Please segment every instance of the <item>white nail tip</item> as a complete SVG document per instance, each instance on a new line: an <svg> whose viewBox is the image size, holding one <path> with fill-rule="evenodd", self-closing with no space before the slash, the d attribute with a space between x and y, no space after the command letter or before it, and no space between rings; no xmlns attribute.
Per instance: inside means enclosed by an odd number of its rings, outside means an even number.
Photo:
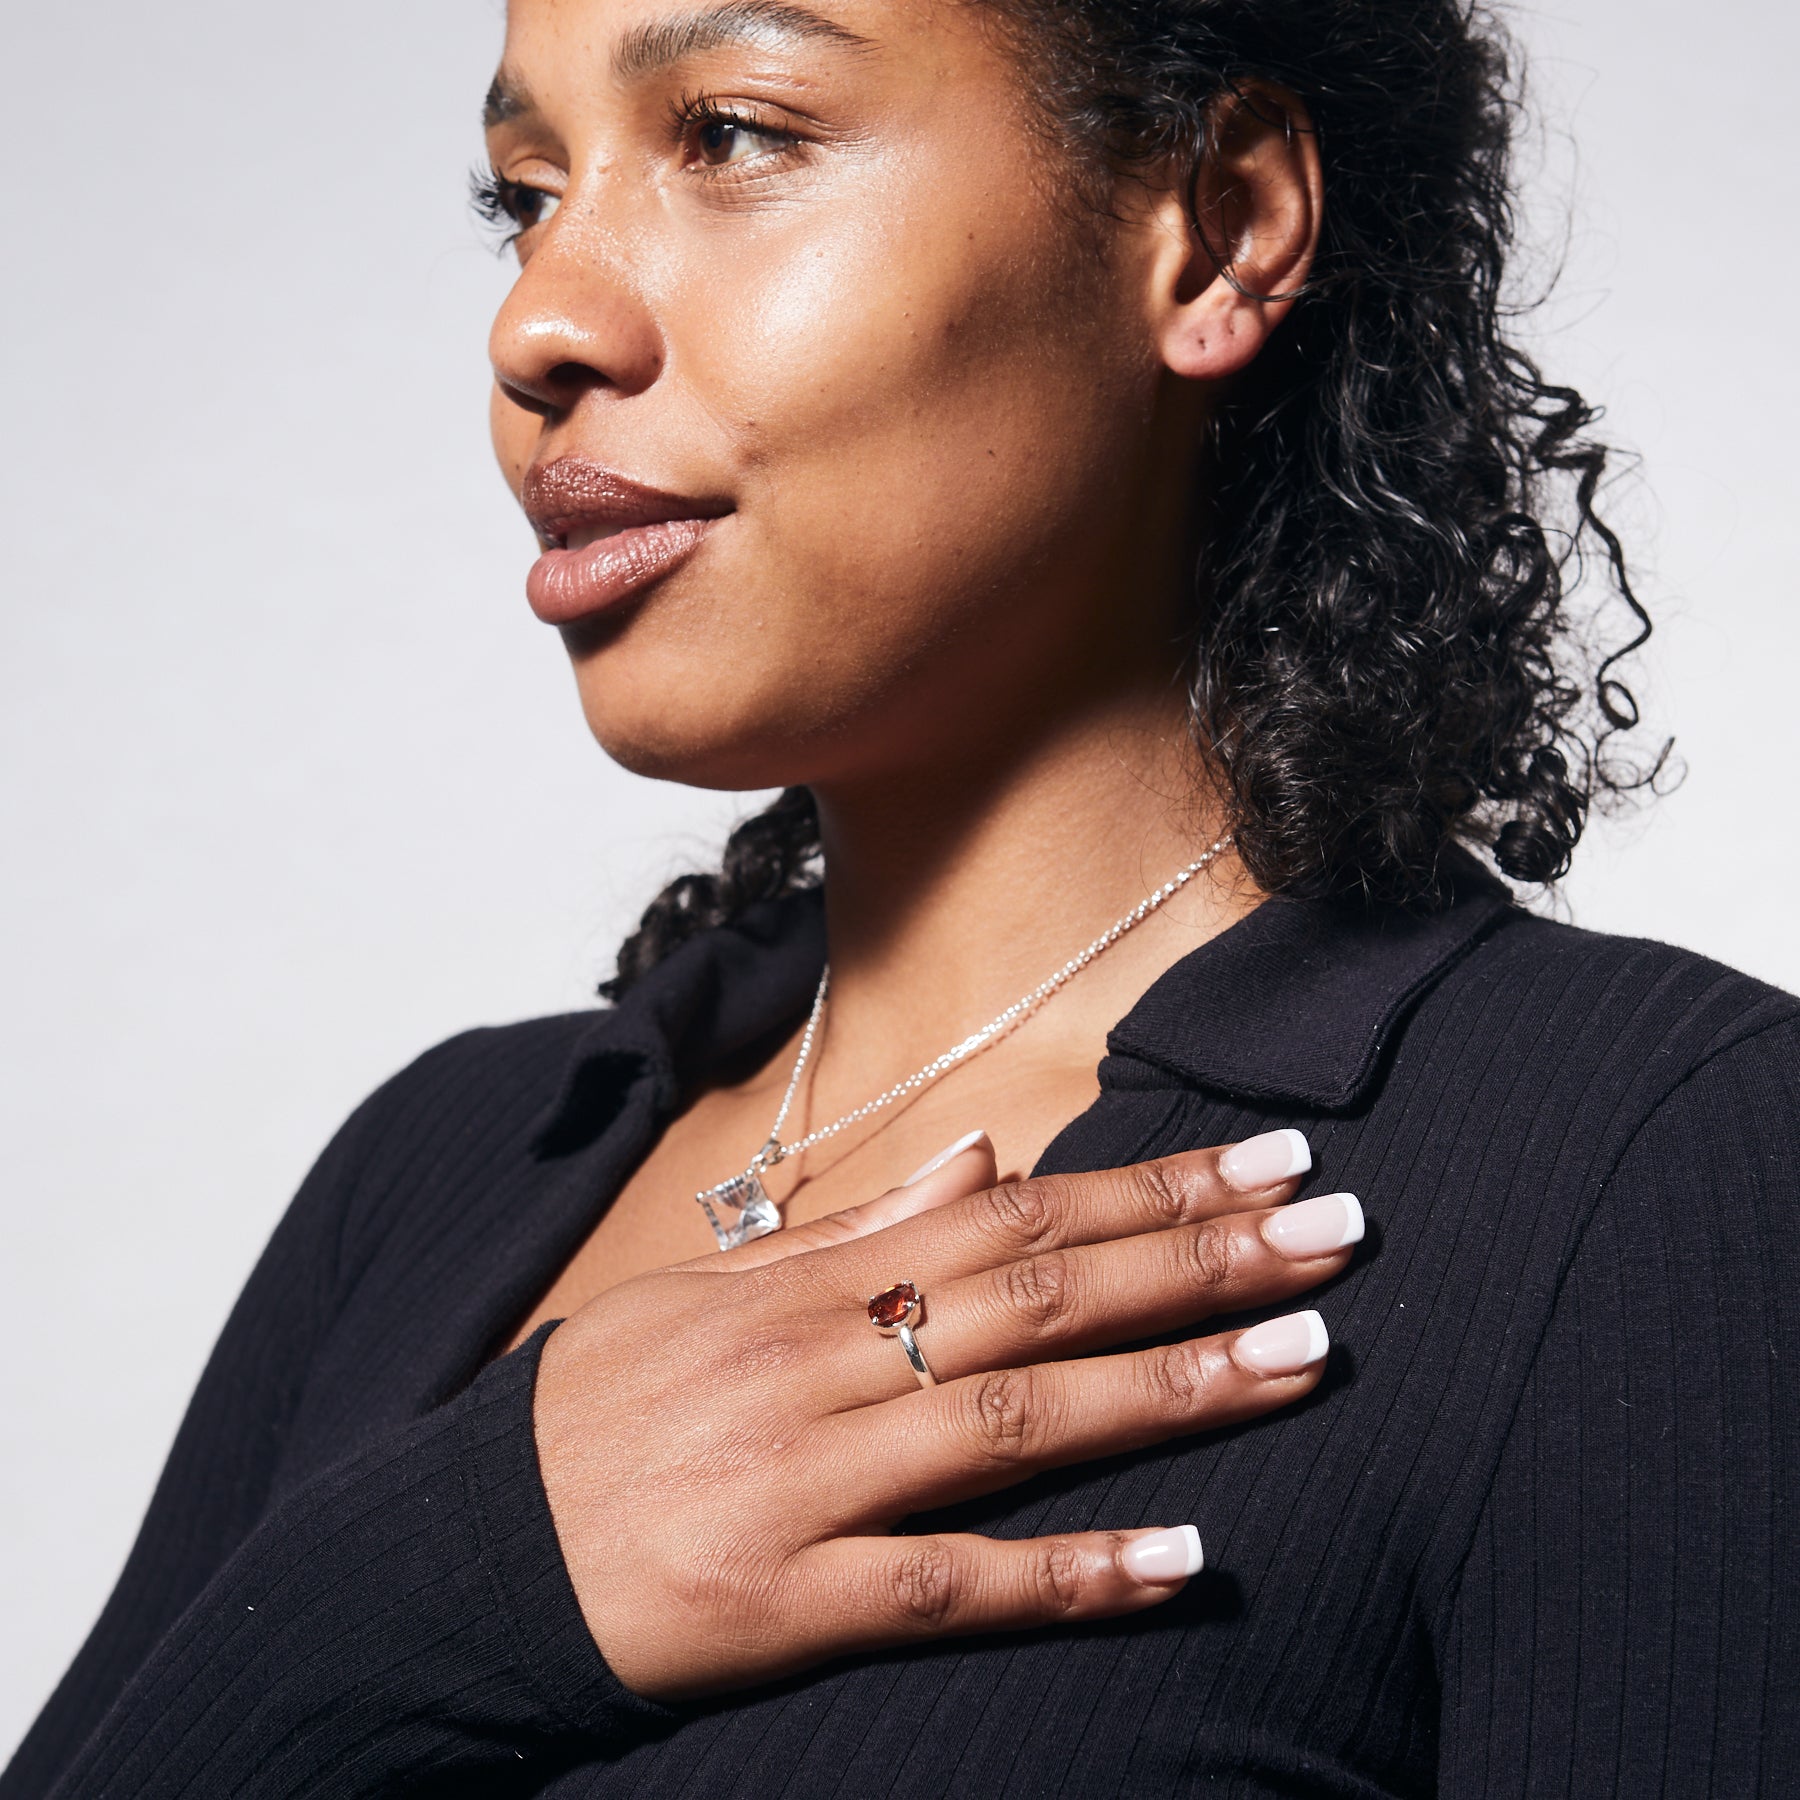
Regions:
<svg viewBox="0 0 1800 1800"><path fill-rule="evenodd" d="M1346 1192L1330 1196L1342 1204L1345 1214L1344 1228L1336 1247L1341 1249L1361 1242L1365 1234L1366 1226L1363 1210L1356 1195Z"/></svg>
<svg viewBox="0 0 1800 1800"><path fill-rule="evenodd" d="M1329 1331L1320 1313L1314 1309L1295 1316L1305 1321L1308 1333L1306 1360L1308 1365L1324 1358L1330 1347Z"/></svg>
<svg viewBox="0 0 1800 1800"><path fill-rule="evenodd" d="M1289 1152L1289 1163L1282 1175L1276 1179L1286 1179L1310 1171L1313 1165L1310 1145L1305 1134L1296 1128L1283 1128L1270 1136L1277 1136L1284 1140Z"/></svg>
<svg viewBox="0 0 1800 1800"><path fill-rule="evenodd" d="M932 1157L905 1180L900 1186L911 1186L942 1167L955 1157L985 1139L987 1134L984 1129L977 1128L963 1136Z"/></svg>
<svg viewBox="0 0 1800 1800"><path fill-rule="evenodd" d="M1204 1565L1203 1547L1197 1528L1190 1523L1177 1528L1184 1542L1185 1553L1184 1574L1190 1577L1200 1572Z"/></svg>

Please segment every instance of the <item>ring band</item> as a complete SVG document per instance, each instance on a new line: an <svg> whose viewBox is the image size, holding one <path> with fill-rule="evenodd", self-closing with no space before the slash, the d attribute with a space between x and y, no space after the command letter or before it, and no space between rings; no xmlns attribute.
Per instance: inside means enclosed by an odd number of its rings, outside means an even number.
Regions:
<svg viewBox="0 0 1800 1800"><path fill-rule="evenodd" d="M867 1303L868 1317L882 1335L896 1337L920 1386L933 1388L937 1382L916 1340L912 1325L919 1320L922 1308L922 1297L913 1282L903 1281L871 1297Z"/></svg>

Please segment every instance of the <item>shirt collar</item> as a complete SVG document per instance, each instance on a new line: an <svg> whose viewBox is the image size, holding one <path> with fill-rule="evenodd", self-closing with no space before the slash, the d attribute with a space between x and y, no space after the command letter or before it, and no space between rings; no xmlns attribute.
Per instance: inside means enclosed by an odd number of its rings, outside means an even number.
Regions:
<svg viewBox="0 0 1800 1800"><path fill-rule="evenodd" d="M1372 1083L1401 1023L1412 1008L1490 929L1516 913L1508 889L1460 853L1451 870L1447 905L1431 912L1341 902L1270 899L1234 926L1166 971L1108 1037L1111 1056L1136 1060L1235 1098L1284 1102L1331 1112L1355 1104Z"/></svg>
<svg viewBox="0 0 1800 1800"><path fill-rule="evenodd" d="M813 1000L826 955L822 900L815 890L753 905L730 924L690 938L640 979L617 1007L600 1012L579 1036L555 1098L536 1123L532 1139L540 1150L555 1151L590 1141L616 1116L629 1080L648 1075L659 1112L673 1112L698 1076L746 1051L761 1038L789 1028Z"/></svg>
<svg viewBox="0 0 1800 1800"><path fill-rule="evenodd" d="M1368 1088L1407 1013L1490 929L1515 914L1508 891L1467 856L1456 857L1447 904L1431 912L1340 902L1272 899L1167 970L1110 1033L1101 1081L1131 1080L1133 1064L1238 1098L1330 1111L1351 1107ZM738 921L692 938L641 979L619 1006L599 1014L580 1036L556 1098L538 1121L534 1140L547 1152L589 1141L616 1116L628 1078L651 1077L659 1111L673 1111L695 1078L778 1031L790 1030L812 998L826 954L820 895L810 892L752 906Z"/></svg>

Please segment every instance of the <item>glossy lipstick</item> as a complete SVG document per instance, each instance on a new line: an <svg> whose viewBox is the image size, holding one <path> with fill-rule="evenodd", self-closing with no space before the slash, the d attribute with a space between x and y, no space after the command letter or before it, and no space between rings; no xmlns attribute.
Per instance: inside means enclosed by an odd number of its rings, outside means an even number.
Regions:
<svg viewBox="0 0 1800 1800"><path fill-rule="evenodd" d="M527 471L521 502L545 549L527 576L527 598L535 614L544 622L561 626L585 619L633 596L683 563L730 508L729 503L672 494L634 481L585 458L565 456Z"/></svg>

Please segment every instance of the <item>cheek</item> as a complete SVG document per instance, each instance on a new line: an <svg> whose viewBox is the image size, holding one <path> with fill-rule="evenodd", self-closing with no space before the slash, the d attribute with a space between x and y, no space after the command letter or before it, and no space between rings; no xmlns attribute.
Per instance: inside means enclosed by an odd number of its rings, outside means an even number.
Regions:
<svg viewBox="0 0 1800 1800"><path fill-rule="evenodd" d="M645 772L724 786L778 785L819 778L867 758L909 758L911 738L931 733L1004 683L1023 689L1078 649L1115 547L1094 521L1117 509L1156 395L1156 362L1118 326L1126 310L1075 227L1049 204L942 179L896 181L850 208L808 212L670 283L658 297L680 414L729 466L738 508L717 546L594 657L577 660L590 723L612 755Z"/></svg>
<svg viewBox="0 0 1800 1800"><path fill-rule="evenodd" d="M812 227L789 253L772 245L768 266L741 265L736 280L705 293L706 317L686 320L694 391L708 397L741 477L743 540L757 547L768 575L762 617L786 616L796 633L841 621L843 652L959 623L1066 552L1146 417L1155 393L1154 365L1111 329L1104 278L1070 224L1043 202L1007 206L938 181L929 209L915 198L925 183L904 182L824 238Z"/></svg>

